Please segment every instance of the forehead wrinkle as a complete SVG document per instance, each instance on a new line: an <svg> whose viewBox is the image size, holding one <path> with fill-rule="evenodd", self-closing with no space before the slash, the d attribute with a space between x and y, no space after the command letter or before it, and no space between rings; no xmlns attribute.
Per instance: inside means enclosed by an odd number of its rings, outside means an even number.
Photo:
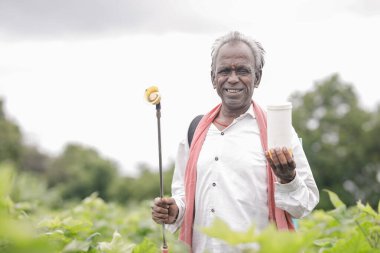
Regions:
<svg viewBox="0 0 380 253"><path fill-rule="evenodd" d="M246 55L243 57L223 57L223 56L216 60L216 64L215 65L216 69L223 67L230 67L234 68L241 67L246 67L253 68L254 70L254 65L255 63L250 59L246 57Z"/></svg>
<svg viewBox="0 0 380 253"><path fill-rule="evenodd" d="M216 67L217 69L222 68L229 67L233 69L234 69L241 67L245 67L254 68L252 63L246 61L244 62L237 62L227 63L222 60L221 59L221 63L217 62Z"/></svg>

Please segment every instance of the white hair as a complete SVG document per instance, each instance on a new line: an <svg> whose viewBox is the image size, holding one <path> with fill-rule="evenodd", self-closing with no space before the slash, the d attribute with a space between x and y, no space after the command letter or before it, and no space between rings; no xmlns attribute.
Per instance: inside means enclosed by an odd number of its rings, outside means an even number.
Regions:
<svg viewBox="0 0 380 253"><path fill-rule="evenodd" d="M221 47L225 44L233 42L242 42L249 46L251 50L255 60L254 64L254 68L256 80L261 78L262 69L264 65L264 57L265 51L260 43L252 39L237 31L234 31L216 39L212 47L211 58L212 56L211 71L212 75L214 75L216 66L215 65L217 56Z"/></svg>

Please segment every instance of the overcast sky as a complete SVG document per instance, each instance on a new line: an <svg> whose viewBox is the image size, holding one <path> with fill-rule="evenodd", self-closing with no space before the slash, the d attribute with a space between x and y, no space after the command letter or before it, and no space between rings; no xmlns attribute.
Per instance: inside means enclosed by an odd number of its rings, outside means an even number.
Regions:
<svg viewBox="0 0 380 253"><path fill-rule="evenodd" d="M138 1L124 0L0 0L0 95L5 101L6 112L22 127L27 142L37 144L43 151L58 155L67 142L77 142L96 148L103 156L116 161L124 173L136 173L135 167L139 163L158 164L155 108L143 100L144 89L152 85L159 86L162 96L162 126L163 158L165 165L174 158L179 140L185 136L189 122L195 115L205 113L220 101L211 86L209 74L211 45L216 38L232 30L239 30L261 42L267 52L261 85L253 97L263 105L286 100L293 91L308 91L315 81L321 80L334 73L339 73L344 81L354 84L363 106L370 109L380 102L379 90L380 42L380 0L291 0L287 1L217 0L198 1L184 0L142 0Z"/></svg>

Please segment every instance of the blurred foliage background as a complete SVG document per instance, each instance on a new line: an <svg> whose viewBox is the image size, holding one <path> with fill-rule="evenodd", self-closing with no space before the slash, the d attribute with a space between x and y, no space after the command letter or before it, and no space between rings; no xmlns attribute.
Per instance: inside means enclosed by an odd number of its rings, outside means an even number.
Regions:
<svg viewBox="0 0 380 253"><path fill-rule="evenodd" d="M362 107L353 86L342 81L338 75L332 75L321 81L316 83L312 89L302 93L297 91L288 98L293 104L293 125L303 141L303 146L319 188L327 188L337 193L345 203L353 204L357 201L368 202L373 206L377 205L378 197L380 193L380 138L378 134L380 130L380 104L375 110L370 111ZM0 163L12 164L17 170L18 176L12 198L15 202L30 201L45 201L52 207L60 208L67 202L81 200L95 192L104 200L128 204L152 199L159 194L159 179L157 171L144 164L140 164L138 169L140 173L137 177L122 176L118 169L116 163L104 157L92 148L77 144L67 144L62 153L56 156L51 156L40 151L38 147L24 143L22 133L19 126L11 120L4 110L2 99L0 102ZM165 171L164 180L166 194L170 194L170 186L174 165L170 165ZM326 209L331 207L326 195L321 195L321 200L318 208ZM16 189L25 186L29 188L27 192Z"/></svg>
<svg viewBox="0 0 380 253"><path fill-rule="evenodd" d="M380 195L380 138L378 134L380 130L380 105L373 111L366 110L361 105L352 85L341 81L340 77L335 74L315 84L312 90L304 93L294 93L290 99L293 104L293 124L300 137L302 137L304 149L310 164L319 189L329 189L337 193L345 203L351 205L362 199L364 203L369 202L373 207L377 206L377 202ZM329 207L327 196L322 196L318 207L325 209Z"/></svg>

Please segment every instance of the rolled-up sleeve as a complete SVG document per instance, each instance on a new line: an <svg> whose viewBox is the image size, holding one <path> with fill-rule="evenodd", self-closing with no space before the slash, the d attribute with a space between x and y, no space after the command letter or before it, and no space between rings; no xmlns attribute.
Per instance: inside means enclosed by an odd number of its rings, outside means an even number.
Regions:
<svg viewBox="0 0 380 253"><path fill-rule="evenodd" d="M173 175L172 186L172 197L174 198L179 209L178 217L175 223L166 225L166 228L172 233L176 232L182 223L185 210L186 207L185 202L185 193L184 182L186 166L188 158L189 148L187 141L187 139L183 139L180 143L178 149L175 163L175 167Z"/></svg>
<svg viewBox="0 0 380 253"><path fill-rule="evenodd" d="M301 142L293 128L293 133L292 146L294 158L296 165L296 177L290 182L286 184L282 184L278 182L275 183L275 201L277 207L286 211L295 218L302 218L309 214L319 202L319 192L310 167L303 149Z"/></svg>

